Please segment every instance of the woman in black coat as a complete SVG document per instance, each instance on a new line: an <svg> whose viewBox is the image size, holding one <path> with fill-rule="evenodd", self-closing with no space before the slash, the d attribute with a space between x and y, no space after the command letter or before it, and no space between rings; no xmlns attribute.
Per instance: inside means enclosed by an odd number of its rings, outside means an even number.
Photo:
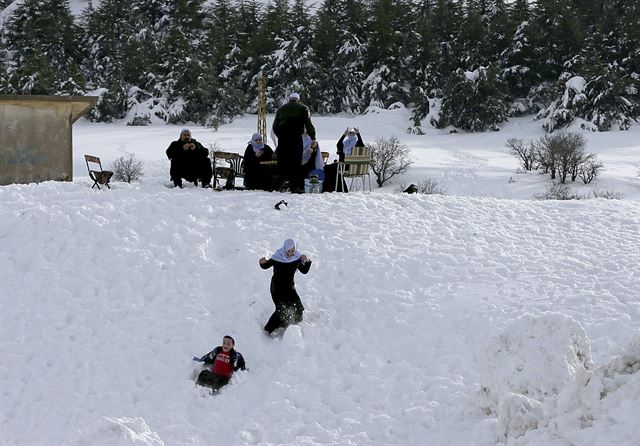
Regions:
<svg viewBox="0 0 640 446"><path fill-rule="evenodd" d="M262 136L258 133L254 133L244 153L244 185L246 189L250 189L271 190L271 171L270 166L259 164L264 161L272 161L273 151L271 147L263 142Z"/></svg>
<svg viewBox="0 0 640 446"><path fill-rule="evenodd" d="M279 328L285 328L292 324L296 324L302 321L304 308L295 288L294 276L296 271L307 274L312 262L308 257L297 251L295 243L292 239L287 239L284 243L268 260L264 257L259 260L260 268L265 269L273 267L274 271L270 287L271 296L276 308L264 328L267 333L271 334Z"/></svg>

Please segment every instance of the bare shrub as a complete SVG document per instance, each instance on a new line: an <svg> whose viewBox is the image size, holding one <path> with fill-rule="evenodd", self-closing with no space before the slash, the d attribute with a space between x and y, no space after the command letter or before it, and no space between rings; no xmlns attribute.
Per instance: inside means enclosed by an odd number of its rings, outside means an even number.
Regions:
<svg viewBox="0 0 640 446"><path fill-rule="evenodd" d="M578 165L578 175L582 180L586 184L590 183L599 173L603 166L603 164L599 161L595 155L589 153L585 158L582 164Z"/></svg>
<svg viewBox="0 0 640 446"><path fill-rule="evenodd" d="M406 172L411 164L413 164L409 157L409 147L401 143L397 138L392 136L390 139L378 138L375 143L370 145L371 161L371 169L376 176L376 180L378 187L382 187L386 182L395 176Z"/></svg>
<svg viewBox="0 0 640 446"><path fill-rule="evenodd" d="M433 194L446 195L446 188L445 188L439 184L438 180L430 178L426 178L418 182L417 187L417 192L421 194Z"/></svg>
<svg viewBox="0 0 640 446"><path fill-rule="evenodd" d="M553 183L544 193L534 195L534 198L541 200L576 200L585 198L575 193L565 184L557 184Z"/></svg>
<svg viewBox="0 0 640 446"><path fill-rule="evenodd" d="M591 192L595 198L614 199L619 200L623 198L623 194L621 193L605 189L601 189L595 188L591 190Z"/></svg>
<svg viewBox="0 0 640 446"><path fill-rule="evenodd" d="M510 153L516 156L520 159L522 167L525 171L529 171L533 170L536 162L536 152L534 144L526 144L523 140L516 138L510 138L507 142L507 147L510 148Z"/></svg>
<svg viewBox="0 0 640 446"><path fill-rule="evenodd" d="M540 165L544 167L546 171L550 172L552 179L556 179L556 174L559 174L560 183L564 184L569 173L573 182L578 174L579 167L585 158L584 150L586 145L586 140L581 134L569 132L546 135L536 142L532 144L535 149L536 156Z"/></svg>
<svg viewBox="0 0 640 446"><path fill-rule="evenodd" d="M112 166L112 170L114 173L114 179L118 181L123 181L129 183L140 180L144 174L143 167L143 163L135 157L134 153L130 153L126 156L122 156L114 161Z"/></svg>

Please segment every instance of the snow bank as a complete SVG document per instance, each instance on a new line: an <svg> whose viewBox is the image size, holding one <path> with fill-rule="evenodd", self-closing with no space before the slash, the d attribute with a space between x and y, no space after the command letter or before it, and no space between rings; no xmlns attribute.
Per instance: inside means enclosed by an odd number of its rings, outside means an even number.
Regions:
<svg viewBox="0 0 640 446"><path fill-rule="evenodd" d="M591 360L590 343L582 326L572 318L559 314L548 313L535 316L528 314L516 319L489 342L481 359L481 386L477 400L483 412L497 416L499 434L510 444L519 437L527 438L533 444L550 444L561 439L573 444L589 445L610 444L638 444L640 434L624 428L640 411L640 337L633 341L624 353L603 366L596 367ZM612 418L618 421L611 425Z"/></svg>

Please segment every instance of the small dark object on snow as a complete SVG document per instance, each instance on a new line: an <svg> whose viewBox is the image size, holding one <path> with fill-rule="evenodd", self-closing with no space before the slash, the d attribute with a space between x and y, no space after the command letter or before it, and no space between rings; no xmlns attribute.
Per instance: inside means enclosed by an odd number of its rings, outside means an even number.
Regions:
<svg viewBox="0 0 640 446"><path fill-rule="evenodd" d="M288 203L284 200L282 200L275 204L274 208L281 211L280 206L284 204L285 207L288 207Z"/></svg>
<svg viewBox="0 0 640 446"><path fill-rule="evenodd" d="M410 194L416 193L418 192L418 188L415 184L411 184L402 192Z"/></svg>

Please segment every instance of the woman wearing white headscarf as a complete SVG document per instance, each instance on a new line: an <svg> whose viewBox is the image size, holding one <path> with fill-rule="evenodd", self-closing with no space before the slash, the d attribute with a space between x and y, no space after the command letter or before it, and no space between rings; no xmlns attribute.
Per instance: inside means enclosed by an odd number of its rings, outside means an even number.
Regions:
<svg viewBox="0 0 640 446"><path fill-rule="evenodd" d="M348 127L345 131L336 144L338 157L340 162L344 162L345 155L351 155L355 147L364 147L365 145L357 127ZM322 192L334 192L334 188L336 183L337 167L336 163L325 166L325 179ZM338 184L337 186L336 192L348 192L346 184L343 178L342 184ZM346 166L347 170L349 166Z"/></svg>
<svg viewBox="0 0 640 446"><path fill-rule="evenodd" d="M271 190L271 175L269 166L259 164L264 161L272 161L273 151L271 147L264 143L262 136L258 133L254 133L246 148L244 155L244 171L245 175L244 182L245 189L252 189Z"/></svg>
<svg viewBox="0 0 640 446"><path fill-rule="evenodd" d="M339 162L344 162L344 155L351 155L354 148L357 147L364 147L365 145L360 134L359 129L354 127L351 127L346 129L346 130L337 143L337 153L339 157Z"/></svg>
<svg viewBox="0 0 640 446"><path fill-rule="evenodd" d="M316 175L318 170L322 171L324 168L324 162L319 144L316 144L314 148L310 137L306 132L302 134L303 144L303 152L301 164L301 174L303 178L307 178L310 172L315 171Z"/></svg>
<svg viewBox="0 0 640 446"><path fill-rule="evenodd" d="M295 242L291 239L287 239L281 247L268 260L264 257L258 259L261 269L267 269L273 266L274 270L270 286L271 296L276 308L264 328L267 333L271 334L276 330L302 321L304 308L295 287L294 277L296 270L307 275L312 262L307 256L302 254L297 250Z"/></svg>

